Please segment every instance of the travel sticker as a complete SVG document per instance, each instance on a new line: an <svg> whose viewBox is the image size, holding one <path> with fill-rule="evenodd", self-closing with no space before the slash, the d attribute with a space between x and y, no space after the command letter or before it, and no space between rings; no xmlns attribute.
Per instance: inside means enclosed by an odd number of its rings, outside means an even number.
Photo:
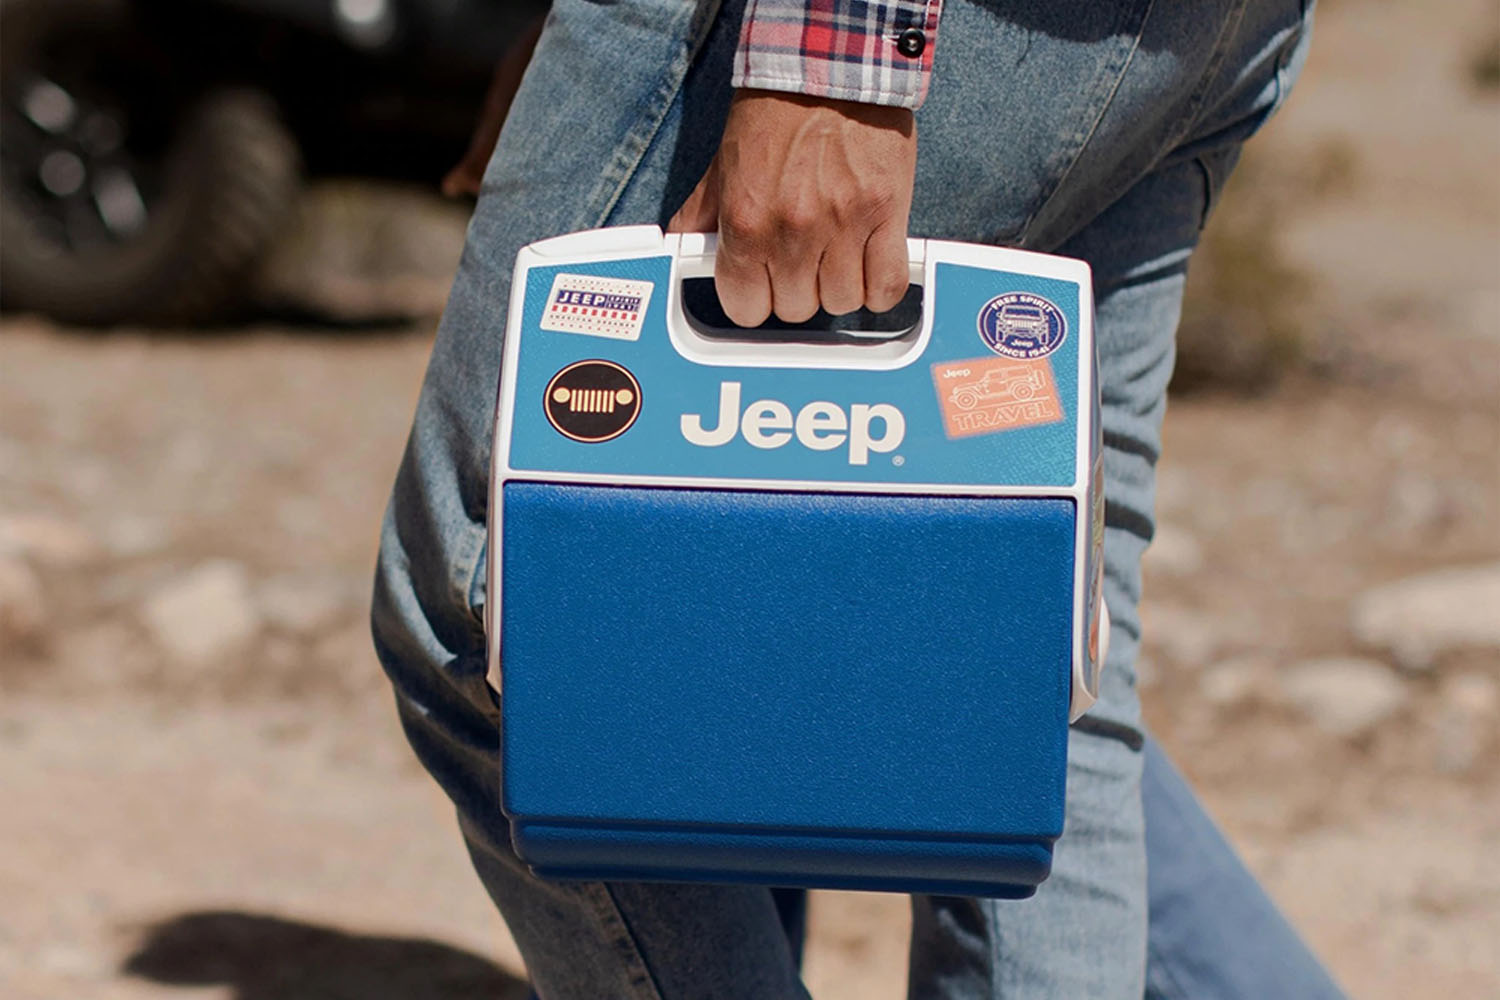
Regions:
<svg viewBox="0 0 1500 1000"><path fill-rule="evenodd" d="M560 273L555 276L540 323L543 330L634 341L640 337L653 285L648 281Z"/></svg>
<svg viewBox="0 0 1500 1000"><path fill-rule="evenodd" d="M1024 360L1043 358L1054 352L1066 338L1066 320L1061 310L1048 299L1029 293L1015 292L992 298L980 311L977 318L978 333L986 346L999 355Z"/></svg>
<svg viewBox="0 0 1500 1000"><path fill-rule="evenodd" d="M543 402L547 419L558 432L571 439L585 443L598 443L616 438L630 428L639 414L641 406L641 389L635 377L625 368L613 362L601 360L588 360L574 363L558 372L548 383Z"/></svg>
<svg viewBox="0 0 1500 1000"><path fill-rule="evenodd" d="M1064 414L1050 362L1045 359L1031 360L986 357L933 364L931 369L947 436L957 438L1048 424L1063 420Z"/></svg>

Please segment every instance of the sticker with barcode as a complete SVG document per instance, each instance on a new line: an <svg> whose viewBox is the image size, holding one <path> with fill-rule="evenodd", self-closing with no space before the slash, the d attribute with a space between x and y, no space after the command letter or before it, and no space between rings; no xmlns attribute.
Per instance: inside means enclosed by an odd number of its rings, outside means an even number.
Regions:
<svg viewBox="0 0 1500 1000"><path fill-rule="evenodd" d="M632 341L639 338L653 285L648 281L559 273L555 277L540 324L540 329Z"/></svg>

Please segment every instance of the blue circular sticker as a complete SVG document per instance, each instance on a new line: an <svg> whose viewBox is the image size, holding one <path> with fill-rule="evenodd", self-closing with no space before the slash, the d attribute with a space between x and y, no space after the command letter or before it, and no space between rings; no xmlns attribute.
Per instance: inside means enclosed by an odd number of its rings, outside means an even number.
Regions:
<svg viewBox="0 0 1500 1000"><path fill-rule="evenodd" d="M1063 342L1066 335L1066 323L1062 311L1048 299L1028 293L1015 292L999 296L987 302L978 315L978 332L985 344L997 354L1018 359L1035 359L1050 356Z"/></svg>

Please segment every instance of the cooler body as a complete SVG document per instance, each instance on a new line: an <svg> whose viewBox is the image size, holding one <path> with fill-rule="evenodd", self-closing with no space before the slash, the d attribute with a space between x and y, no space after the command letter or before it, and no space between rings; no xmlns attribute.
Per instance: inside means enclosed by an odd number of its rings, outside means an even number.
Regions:
<svg viewBox="0 0 1500 1000"><path fill-rule="evenodd" d="M780 883L796 871L827 886L962 894L1033 885L1045 875L1063 819L1074 514L1069 500L944 498L653 489L512 482L507 485L503 595L505 805L519 853L542 874L633 880L648 878Z"/></svg>
<svg viewBox="0 0 1500 1000"><path fill-rule="evenodd" d="M935 260L928 260L925 324L902 350L840 369L843 353L713 355L714 347L685 343L671 321L679 258L558 263L522 252L497 423L487 610L494 682L502 695L503 803L518 854L542 877L719 882L1022 897L1046 878L1063 824L1068 722L1097 673L1094 429L1089 408L1092 350L1083 282L1015 273L1013 256L991 286L953 294L968 328L943 323ZM994 302L1019 282L1065 302L1074 343L1045 361L985 357L974 302L1033 338L1048 313L1028 303ZM549 312L579 304L640 307L628 315L548 323Z"/></svg>

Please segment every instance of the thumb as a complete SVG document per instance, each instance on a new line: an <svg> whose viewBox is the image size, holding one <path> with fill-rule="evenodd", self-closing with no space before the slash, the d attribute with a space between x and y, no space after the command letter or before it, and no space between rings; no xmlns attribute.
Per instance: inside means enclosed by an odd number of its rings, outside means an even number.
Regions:
<svg viewBox="0 0 1500 1000"><path fill-rule="evenodd" d="M719 203L719 177L718 162L716 157L703 177L668 224L667 232L716 232L718 227Z"/></svg>

